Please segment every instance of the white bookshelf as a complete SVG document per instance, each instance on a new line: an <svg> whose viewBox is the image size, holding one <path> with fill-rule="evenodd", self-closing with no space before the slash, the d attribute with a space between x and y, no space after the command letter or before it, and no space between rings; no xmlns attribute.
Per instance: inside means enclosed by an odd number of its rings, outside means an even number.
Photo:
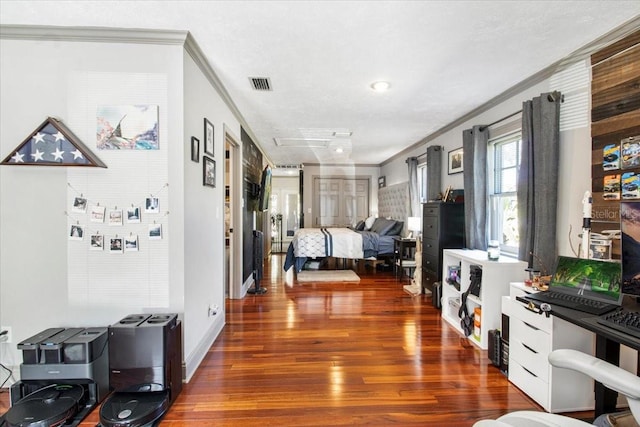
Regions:
<svg viewBox="0 0 640 427"><path fill-rule="evenodd" d="M509 282L523 282L527 276L527 263L513 258L502 256L497 261L489 260L486 251L458 249L444 249L443 254L442 303L441 317L459 332L464 335L458 311L459 303L457 307L451 302L461 301L461 296L468 288L470 284L469 271L474 264L482 269L482 277L480 293L479 297L469 294L467 300L467 308L469 313L473 315L475 307L481 307L480 332L478 336L473 333L468 336L468 340L482 349L488 349L488 330L499 329L501 325L501 297L509 294ZM450 266L460 266L460 290L447 282Z"/></svg>

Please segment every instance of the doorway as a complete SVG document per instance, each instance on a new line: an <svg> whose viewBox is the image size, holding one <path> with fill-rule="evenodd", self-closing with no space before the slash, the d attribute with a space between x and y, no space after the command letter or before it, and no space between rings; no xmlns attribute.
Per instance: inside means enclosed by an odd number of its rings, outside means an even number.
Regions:
<svg viewBox="0 0 640 427"><path fill-rule="evenodd" d="M297 169L289 169L281 170L276 168L273 173L270 209L271 229L271 253L281 253L286 252L289 244L292 240L295 233L300 227L300 212L299 173Z"/></svg>
<svg viewBox="0 0 640 427"><path fill-rule="evenodd" d="M240 147L232 133L225 127L224 189L225 241L225 260L224 264L225 298L238 299L242 297L242 272L242 259L240 238L242 234L241 205L242 201L241 190L242 186L240 186L242 169L241 164Z"/></svg>

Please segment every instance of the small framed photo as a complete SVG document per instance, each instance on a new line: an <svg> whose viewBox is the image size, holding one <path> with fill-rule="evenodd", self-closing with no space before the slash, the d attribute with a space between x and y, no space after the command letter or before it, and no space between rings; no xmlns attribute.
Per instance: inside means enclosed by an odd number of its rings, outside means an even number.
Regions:
<svg viewBox="0 0 640 427"><path fill-rule="evenodd" d="M110 242L109 251L111 253L123 253L123 239L118 237L114 237L116 238L110 238Z"/></svg>
<svg viewBox="0 0 640 427"><path fill-rule="evenodd" d="M138 251L138 236L136 235L131 235L129 236L124 238L124 251L127 252Z"/></svg>
<svg viewBox="0 0 640 427"><path fill-rule="evenodd" d="M95 251L102 251L104 248L104 236L100 234L95 234L90 236L90 250Z"/></svg>
<svg viewBox="0 0 640 427"><path fill-rule="evenodd" d="M127 211L127 223L139 223L141 222L140 213L140 209L141 208L132 206L133 207L128 208Z"/></svg>
<svg viewBox="0 0 640 427"><path fill-rule="evenodd" d="M463 148L462 147L448 152L448 173L449 175L463 172Z"/></svg>
<svg viewBox="0 0 640 427"><path fill-rule="evenodd" d="M75 197L72 209L73 212L85 213L87 208L87 199L82 197Z"/></svg>
<svg viewBox="0 0 640 427"><path fill-rule="evenodd" d="M97 205L96 206L92 206L90 210L90 221L93 222L103 223L104 222L105 214L105 207Z"/></svg>
<svg viewBox="0 0 640 427"><path fill-rule="evenodd" d="M122 210L110 210L109 215L109 223L108 221L109 226L122 226L123 224L123 217Z"/></svg>
<svg viewBox="0 0 640 427"><path fill-rule="evenodd" d="M83 228L79 225L71 225L70 233L69 236L69 240L82 240L83 238Z"/></svg>
<svg viewBox="0 0 640 427"><path fill-rule="evenodd" d="M149 240L158 240L162 239L162 229L161 224L155 224L155 223L149 225L149 232L148 234Z"/></svg>
<svg viewBox="0 0 640 427"><path fill-rule="evenodd" d="M214 127L212 123L206 118L204 118L204 153L214 157Z"/></svg>
<svg viewBox="0 0 640 427"><path fill-rule="evenodd" d="M203 155L203 185L205 186L216 187L216 165L215 160Z"/></svg>
<svg viewBox="0 0 640 427"><path fill-rule="evenodd" d="M378 179L378 188L382 188L386 187L386 176L380 176Z"/></svg>
<svg viewBox="0 0 640 427"><path fill-rule="evenodd" d="M199 162L200 146L200 140L193 136L191 138L191 160L197 163Z"/></svg>
<svg viewBox="0 0 640 427"><path fill-rule="evenodd" d="M145 212L148 213L158 213L159 211L159 199L155 197L147 197L145 203Z"/></svg>

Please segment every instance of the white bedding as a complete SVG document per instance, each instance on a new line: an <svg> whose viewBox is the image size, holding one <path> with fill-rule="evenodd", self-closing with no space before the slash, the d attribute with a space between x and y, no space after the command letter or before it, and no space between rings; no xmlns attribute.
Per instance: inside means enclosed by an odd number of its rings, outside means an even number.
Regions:
<svg viewBox="0 0 640 427"><path fill-rule="evenodd" d="M329 256L339 258L360 259L364 257L362 237L360 233L355 232L347 228L303 228L296 231L293 239L294 257L306 257L310 258L325 257Z"/></svg>

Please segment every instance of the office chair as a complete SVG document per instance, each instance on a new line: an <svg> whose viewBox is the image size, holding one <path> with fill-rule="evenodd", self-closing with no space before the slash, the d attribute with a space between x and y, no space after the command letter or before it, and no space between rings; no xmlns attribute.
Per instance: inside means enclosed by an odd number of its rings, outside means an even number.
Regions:
<svg viewBox="0 0 640 427"><path fill-rule="evenodd" d="M588 375L608 388L626 396L631 411L636 421L640 423L640 378L632 373L607 362L596 358L592 356L575 350L565 349L553 350L549 355L549 362L554 366L573 370ZM545 426L566 427L584 427L593 425L579 420L557 414L552 414L544 412L528 411L517 411L500 417L496 420L482 420L475 423L473 427L541 427Z"/></svg>

